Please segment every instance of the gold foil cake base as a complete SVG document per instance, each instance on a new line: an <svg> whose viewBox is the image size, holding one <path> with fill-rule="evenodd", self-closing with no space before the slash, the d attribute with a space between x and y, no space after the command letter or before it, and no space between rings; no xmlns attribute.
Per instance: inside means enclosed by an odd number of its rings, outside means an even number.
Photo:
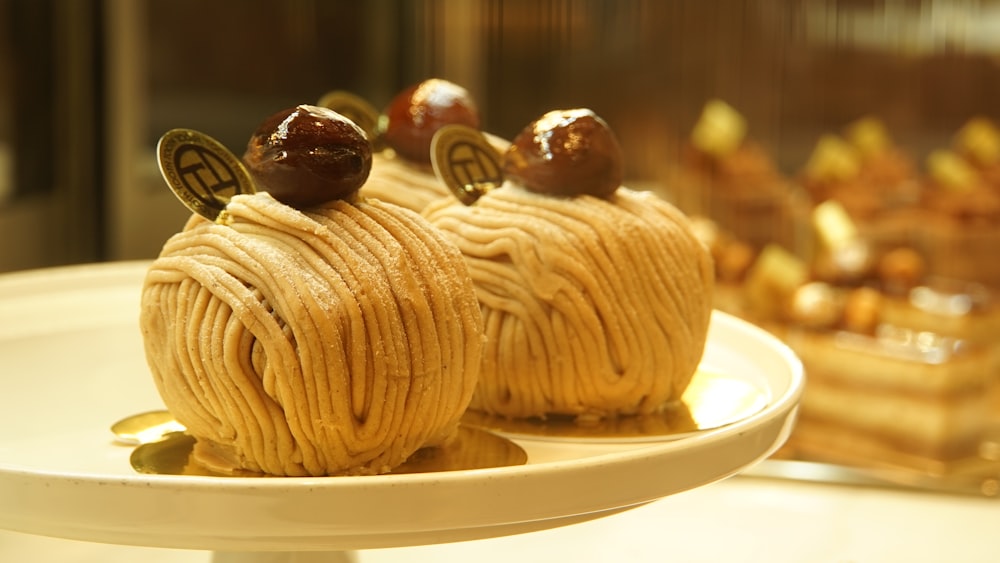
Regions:
<svg viewBox="0 0 1000 563"><path fill-rule="evenodd" d="M418 450L405 463L393 470L393 474L451 471L522 465L527 462L527 456L523 449L511 441L484 430L462 425L456 436L448 445ZM239 475L218 473L194 461L192 454L196 439L182 432L172 432L159 441L142 445L136 448L130 457L130 463L138 473L147 474L232 477L259 477L263 475L248 472Z"/></svg>
<svg viewBox="0 0 1000 563"><path fill-rule="evenodd" d="M512 419L470 410L463 416L462 423L514 436L555 439L594 440L645 440L654 441L680 438L696 432L721 427L746 418L762 410L769 403L769 397L765 390L742 378L700 369L695 375L680 401L656 413L644 415L628 415L598 418L556 415L542 418Z"/></svg>

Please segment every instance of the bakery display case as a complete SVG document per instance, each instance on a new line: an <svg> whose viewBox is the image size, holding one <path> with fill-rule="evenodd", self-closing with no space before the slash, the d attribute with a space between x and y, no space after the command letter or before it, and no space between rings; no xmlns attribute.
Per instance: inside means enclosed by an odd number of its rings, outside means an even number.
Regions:
<svg viewBox="0 0 1000 563"><path fill-rule="evenodd" d="M896 471L902 480L918 475L991 484L996 475L997 347L994 336L997 281L990 256L997 234L998 191L992 176L997 131L987 93L996 73L989 40L990 4L922 3L861 3L805 4L788 42L804 46L784 59L790 68L804 71L803 80L789 80L774 91L782 101L778 125L751 116L759 107L752 98L707 100L688 133L667 188L685 210L696 217L716 259L718 307L748 318L781 336L801 357L810 376L797 427L784 453L790 457ZM976 88L951 87L961 76L977 84Z"/></svg>
<svg viewBox="0 0 1000 563"><path fill-rule="evenodd" d="M716 255L719 307L777 332L802 355L816 382L801 411L802 443L794 435L786 454L831 462L895 467L938 475L973 470L972 480L995 477L992 435L998 350L990 335L998 320L993 250L1000 220L995 168L998 160L995 93L1000 86L995 35L1000 9L991 2L912 1L672 2L383 2L271 5L245 11L225 2L204 5L110 2L107 7L106 123L105 258L151 258L186 215L157 175L153 147L162 131L180 125L209 132L239 153L254 123L278 107L317 100L330 90L348 90L383 109L397 90L428 77L442 77L468 88L481 108L483 129L506 140L537 115L556 107L589 107L611 124L623 145L626 185L655 192L697 219ZM268 37L267 41L242 41L241 36ZM897 410L917 420L903 424Z"/></svg>
<svg viewBox="0 0 1000 563"><path fill-rule="evenodd" d="M0 514L1 528L81 540L215 551L219 562L276 551L293 560L301 546L326 553L473 540L563 526L690 494L735 474L795 493L794 508L819 481L854 495L936 491L973 501L1000 496L1000 265L994 256L1000 236L1000 3L992 0L680 0L419 0L323 1L0 0L0 119L0 311L4 369L35 373L0 397L7 423L0 449L0 495L11 500ZM543 410L512 426L468 416L461 423L502 435L525 455L517 464L398 475L292 478L247 477L247 481L192 472L184 450L179 470L154 464L147 474L105 430L117 418L162 406L149 380L128 375L144 369L136 308L147 273L171 236L196 224L173 190L158 144L176 127L205 133L234 155L242 155L261 120L285 108L322 102L332 92L351 94L376 110L370 127L384 132L395 95L431 77L463 86L475 101L487 144L503 155L525 126L554 109L587 108L607 123L623 156L621 184L656 201L677 207L693 249L711 254L714 285L702 303L712 322L701 367L716 365L757 399L753 409L709 429L687 411L690 432L674 428L675 419L655 418L666 434L599 434L589 417ZM481 217L484 206L450 214L421 199L412 209L466 252L481 240L464 240L479 219L508 230L513 222ZM45 396L48 385L77 390L53 401L68 418L82 396L111 413L89 410L73 424L28 406ZM608 271L577 267L583 279L610 279L641 307L639 272L608 260ZM192 516L171 504L164 518L137 530L127 524L142 516L141 499L168 504L174 494L206 509ZM66 376L75 358L44 353L52 341L103 367L91 380ZM666 262L631 230L633 244L602 242L637 260ZM532 362L578 366L590 346L566 337L565 354ZM443 491L455 500L422 525L417 510ZM527 239L515 243L546 281L540 250ZM343 519L320 506L346 499L361 517ZM103 496L115 505L83 527L80 518ZM609 339L663 343L640 331L621 329ZM448 199L431 164L423 164L422 180ZM374 161L388 171L384 136L376 138ZM636 353L672 365L675 349ZM493 330L518 346L531 337L506 328ZM580 231L634 228L588 220ZM565 335L578 316L557 321L552 334ZM222 346L208 336L196 338L209 355ZM389 190L412 169L401 166L386 183ZM545 502L523 502L526 485ZM132 398L104 393L110 387L128 389ZM362 498L369 492L385 500L369 507ZM295 329L280 323L275 339ZM641 315L622 314L619 328Z"/></svg>
<svg viewBox="0 0 1000 563"><path fill-rule="evenodd" d="M758 463L788 438L804 381L800 362L775 337L750 324L719 313L713 320L704 368L731 375L736 385L766 399L736 409L706 403L699 419L719 422L685 435L576 436L568 439L522 432L510 434L509 445L527 455L515 461L446 467L429 465L397 474L320 477L235 476L186 470L184 456L170 456L167 450L188 447L183 441L139 439L139 448L110 431L116 420L163 407L152 378L135 376L145 370L141 336L135 326L136 311L147 266L142 260L21 272L0 278L1 351L5 368L29 375L8 386L0 401L3 451L0 464L0 529L87 541L214 552L219 562L227 555L246 562L296 562L309 555L317 562L340 563L344 551L465 541L547 529L612 514L713 483ZM466 455L480 458L490 450L473 439ZM73 365L94 366L89 377L77 377ZM36 312L27 322L16 322L28 309ZM64 391L46 400L47 390L56 387ZM57 345L63 354L44 352Z"/></svg>

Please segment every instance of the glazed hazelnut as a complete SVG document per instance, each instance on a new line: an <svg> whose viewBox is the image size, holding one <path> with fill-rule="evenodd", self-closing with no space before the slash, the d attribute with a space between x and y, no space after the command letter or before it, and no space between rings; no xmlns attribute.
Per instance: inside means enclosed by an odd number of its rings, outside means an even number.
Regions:
<svg viewBox="0 0 1000 563"><path fill-rule="evenodd" d="M756 258L756 253L752 246L742 241L732 241L721 249L716 260L716 267L717 273L721 281L730 282L736 282L742 280L746 275Z"/></svg>
<svg viewBox="0 0 1000 563"><path fill-rule="evenodd" d="M854 239L822 252L814 259L813 268L813 274L817 279L840 285L851 285L859 283L871 274L875 265L874 255L868 243L861 239Z"/></svg>
<svg viewBox="0 0 1000 563"><path fill-rule="evenodd" d="M884 299L881 293L873 288L862 287L853 290L848 294L843 313L843 320L844 328L850 331L869 335L874 334L877 327L880 322Z"/></svg>
<svg viewBox="0 0 1000 563"><path fill-rule="evenodd" d="M814 329L825 329L834 326L841 317L841 307L833 287L823 282L811 282L801 286L794 292L790 303L789 318L798 325Z"/></svg>
<svg viewBox="0 0 1000 563"><path fill-rule="evenodd" d="M517 135L506 152L504 160L504 173L506 178L534 192L565 196L586 194L601 197L609 196L620 186L623 178L623 154L617 139L604 121L589 109L553 110L530 124Z"/></svg>
<svg viewBox="0 0 1000 563"><path fill-rule="evenodd" d="M431 140L436 132L445 125L458 124L478 129L480 125L479 113L475 103L468 91L457 85L442 79L431 79L409 87L396 95L385 110L386 124L382 138L399 156L417 163L429 164L431 160L430 151Z"/></svg>
<svg viewBox="0 0 1000 563"><path fill-rule="evenodd" d="M926 264L921 254L912 248L902 247L891 250L883 255L879 261L878 270L880 278L885 286L896 291L903 291L908 290L918 285L923 277L926 270Z"/></svg>
<svg viewBox="0 0 1000 563"><path fill-rule="evenodd" d="M266 119L253 134L243 157L243 161L260 189L269 192L275 199L293 207L302 208L313 206L331 200L348 198L366 182L371 167L372 145L362 130L349 119L329 109L310 105L299 106L279 112Z"/></svg>

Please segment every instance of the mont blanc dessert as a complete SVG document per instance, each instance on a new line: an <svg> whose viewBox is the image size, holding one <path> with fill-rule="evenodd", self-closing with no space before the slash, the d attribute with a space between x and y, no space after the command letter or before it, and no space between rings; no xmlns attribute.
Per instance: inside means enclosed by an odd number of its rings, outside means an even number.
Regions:
<svg viewBox="0 0 1000 563"><path fill-rule="evenodd" d="M620 145L606 123L588 109L549 112L520 132L503 156L504 181L467 206L453 201L439 201L425 210L425 216L457 244L466 259L481 303L486 341L480 380L470 408L511 419L560 415L594 418L659 412L679 399L696 371L704 349L711 311L713 272L712 260L680 211L655 195L622 187L623 167Z"/></svg>
<svg viewBox="0 0 1000 563"><path fill-rule="evenodd" d="M385 473L421 448L448 441L471 397L480 368L482 325L479 305L466 264L455 246L416 213L390 204L357 198L357 191L369 174L372 148L364 133L347 119L325 108L300 106L268 118L253 135L243 159L261 192L233 196L217 222L194 215L181 232L171 237L149 269L142 292L141 325L148 363L165 405L197 440L193 458L213 471L291 476Z"/></svg>

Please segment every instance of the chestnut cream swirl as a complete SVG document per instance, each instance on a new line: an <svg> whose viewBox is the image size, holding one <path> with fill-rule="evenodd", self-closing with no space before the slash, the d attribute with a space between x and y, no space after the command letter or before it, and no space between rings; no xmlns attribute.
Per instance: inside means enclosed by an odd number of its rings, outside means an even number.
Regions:
<svg viewBox="0 0 1000 563"><path fill-rule="evenodd" d="M447 186L436 177L430 165L419 164L394 156L387 156L383 154L376 154L373 158L372 172L364 186L360 190L360 195L365 198L376 199L398 205L414 211L419 212L430 203L450 196Z"/></svg>
<svg viewBox="0 0 1000 563"><path fill-rule="evenodd" d="M472 394L479 368L481 345L481 316L466 268L457 252L417 214L379 203L334 201L302 211L277 203L268 193L234 197L227 208L229 223L221 226L195 217L167 243L148 271L142 294L141 321L149 366L165 404L199 441L194 455L211 467L291 476L382 473L400 464L418 448L449 439Z"/></svg>

